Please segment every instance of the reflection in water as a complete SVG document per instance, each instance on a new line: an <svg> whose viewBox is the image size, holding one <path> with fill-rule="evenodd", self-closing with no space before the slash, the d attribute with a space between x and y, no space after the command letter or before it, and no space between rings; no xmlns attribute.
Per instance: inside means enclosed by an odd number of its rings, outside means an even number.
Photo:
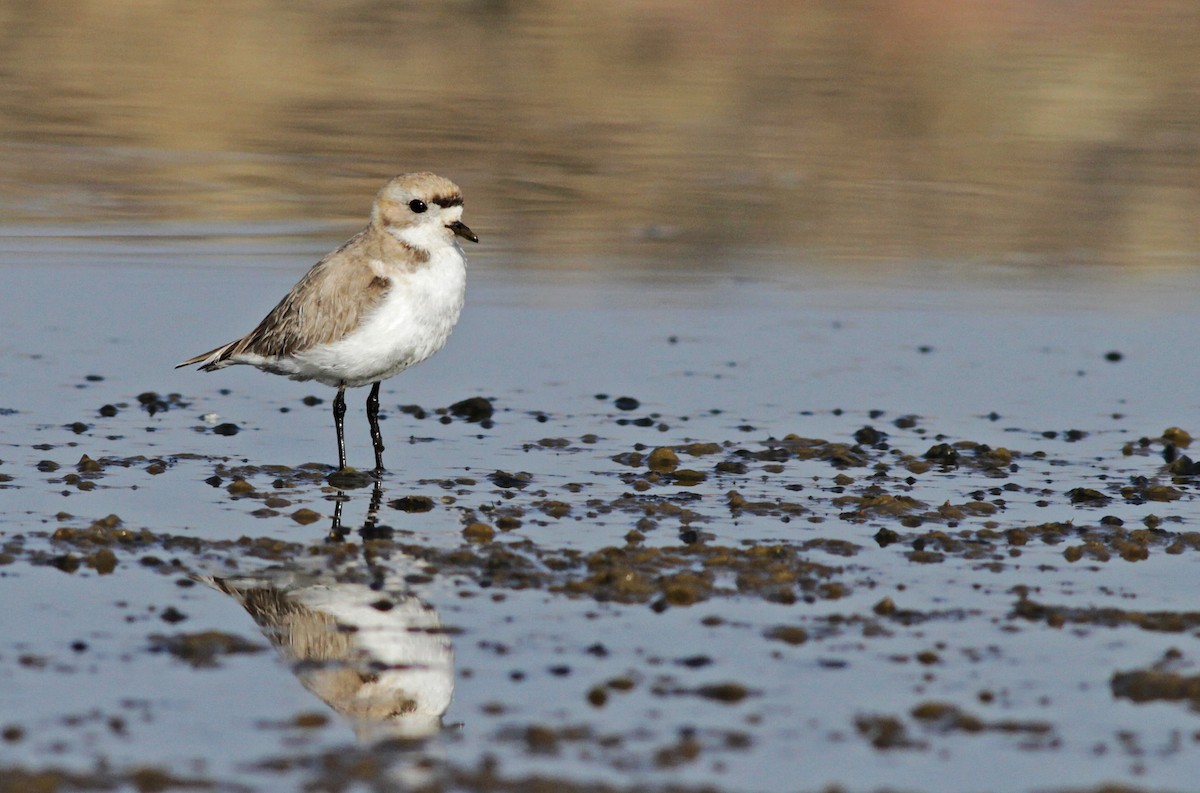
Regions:
<svg viewBox="0 0 1200 793"><path fill-rule="evenodd" d="M379 512L382 502L383 490L380 482L375 479L366 518L359 532L363 540L380 539L388 539L391 535L391 529L385 526L380 526L378 522ZM342 521L343 504L350 499L343 490L339 490L337 495L333 497L334 505L334 512L328 538L332 542L343 541L351 532L343 526Z"/></svg>
<svg viewBox="0 0 1200 793"><path fill-rule="evenodd" d="M352 722L360 740L371 742L388 738L419 738L437 733L452 699L454 686L453 649L434 608L407 590L402 577L392 568L359 560L330 569L322 556L310 566L291 564L231 577L206 577L203 582L237 599L287 661L306 688ZM377 483L362 533L377 531L377 516L383 492ZM346 533L340 522L343 495L339 494L331 537L342 537Z"/></svg>

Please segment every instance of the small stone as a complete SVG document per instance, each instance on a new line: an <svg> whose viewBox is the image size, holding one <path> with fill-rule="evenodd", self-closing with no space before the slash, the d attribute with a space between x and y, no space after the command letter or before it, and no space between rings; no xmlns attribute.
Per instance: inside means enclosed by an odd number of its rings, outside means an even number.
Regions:
<svg viewBox="0 0 1200 793"><path fill-rule="evenodd" d="M703 472L692 469L679 469L674 472L674 483L679 486L684 487L689 487L694 486L706 480L708 476Z"/></svg>
<svg viewBox="0 0 1200 793"><path fill-rule="evenodd" d="M332 472L327 476L326 481L332 486L340 490L364 488L375 484L377 480L370 472L359 471L350 467Z"/></svg>
<svg viewBox="0 0 1200 793"><path fill-rule="evenodd" d="M462 400L449 406L449 410L451 414L472 423L479 423L491 418L495 412L492 403L486 398L477 396Z"/></svg>
<svg viewBox="0 0 1200 793"><path fill-rule="evenodd" d="M87 565L96 571L99 575L107 575L112 573L115 569L117 565L117 556L111 549L103 548L88 556L86 560Z"/></svg>
<svg viewBox="0 0 1200 793"><path fill-rule="evenodd" d="M80 561L78 557L73 554L66 554L54 557L48 560L51 565L64 572L69 573L74 573L80 567Z"/></svg>
<svg viewBox="0 0 1200 793"><path fill-rule="evenodd" d="M679 458L673 449L666 447L657 447L647 456L647 467L652 471L660 473L669 473L675 471L678 467L680 463Z"/></svg>
<svg viewBox="0 0 1200 793"><path fill-rule="evenodd" d="M1192 436L1186 431L1178 427L1170 427L1163 431L1162 436L1163 440L1175 446L1182 448L1188 447L1192 442Z"/></svg>
<svg viewBox="0 0 1200 793"><path fill-rule="evenodd" d="M893 600L889 597L884 597L873 606L873 612L880 616L889 616L895 614L896 610L896 606Z"/></svg>
<svg viewBox="0 0 1200 793"><path fill-rule="evenodd" d="M478 543L491 542L495 536L495 529L489 525L481 522L474 522L465 527L462 532L463 536L467 541Z"/></svg>
<svg viewBox="0 0 1200 793"><path fill-rule="evenodd" d="M769 639L786 643L792 645L800 645L807 641L808 635L804 629L797 626L777 626L764 632L764 636Z"/></svg>
<svg viewBox="0 0 1200 793"><path fill-rule="evenodd" d="M504 471L498 470L487 476L498 487L505 489L523 489L528 486L532 479L532 475L525 472L509 473Z"/></svg>
<svg viewBox="0 0 1200 793"><path fill-rule="evenodd" d="M1108 503L1112 499L1103 493L1091 488L1074 488L1066 492L1072 504L1084 504L1103 505Z"/></svg>
<svg viewBox="0 0 1200 793"><path fill-rule="evenodd" d="M861 428L854 433L855 442L867 446L873 446L883 441L887 437L886 433L880 431L875 428L868 425Z"/></svg>
<svg viewBox="0 0 1200 793"><path fill-rule="evenodd" d="M553 754L557 753L558 737L550 727L539 725L531 725L526 728L525 735L526 744L529 751L536 754Z"/></svg>
<svg viewBox="0 0 1200 793"><path fill-rule="evenodd" d="M84 453L76 465L76 469L81 473L94 473L102 470L101 464Z"/></svg>
<svg viewBox="0 0 1200 793"><path fill-rule="evenodd" d="M252 643L238 636L217 631L205 631L197 633L168 636L154 634L150 636L150 652L166 652L196 668L216 667L221 656L244 653L255 653L263 651L264 647ZM144 787L138 786L137 790L166 790L166 786L158 787Z"/></svg>
<svg viewBox="0 0 1200 793"><path fill-rule="evenodd" d="M522 527L522 521L515 517L509 515L505 515L497 519L496 522L497 527L502 531L512 531Z"/></svg>
<svg viewBox="0 0 1200 793"><path fill-rule="evenodd" d="M900 534L891 529L886 528L882 528L876 532L873 538L880 547L886 547L891 544L898 542L902 539Z"/></svg>
<svg viewBox="0 0 1200 793"><path fill-rule="evenodd" d="M948 466L956 466L958 463L958 451L951 445L945 443L941 443L933 446L923 455L926 460Z"/></svg>
<svg viewBox="0 0 1200 793"><path fill-rule="evenodd" d="M418 513L429 512L435 507L432 498L425 496L405 496L400 498L387 502L390 507L404 512L413 513Z"/></svg>
<svg viewBox="0 0 1200 793"><path fill-rule="evenodd" d="M696 689L695 693L704 698L727 704L735 704L751 694L746 687L737 683L720 683L702 686Z"/></svg>
<svg viewBox="0 0 1200 793"><path fill-rule="evenodd" d="M312 729L325 727L329 723L329 719L325 714L317 712L305 712L297 715L293 720L294 726L304 729Z"/></svg>

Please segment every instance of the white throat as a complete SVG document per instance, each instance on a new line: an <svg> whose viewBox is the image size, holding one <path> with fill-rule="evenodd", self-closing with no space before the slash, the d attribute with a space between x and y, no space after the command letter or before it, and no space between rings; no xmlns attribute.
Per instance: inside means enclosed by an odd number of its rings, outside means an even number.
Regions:
<svg viewBox="0 0 1200 793"><path fill-rule="evenodd" d="M438 224L425 223L417 226L411 226L399 228L389 227L386 231L403 244L411 248L432 253L440 250L447 246L449 242L446 237L445 230Z"/></svg>

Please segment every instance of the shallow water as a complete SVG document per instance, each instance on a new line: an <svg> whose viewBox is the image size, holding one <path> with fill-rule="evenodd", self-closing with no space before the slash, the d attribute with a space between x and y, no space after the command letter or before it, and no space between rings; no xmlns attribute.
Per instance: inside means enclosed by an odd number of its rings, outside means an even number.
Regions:
<svg viewBox="0 0 1200 793"><path fill-rule="evenodd" d="M1197 770L1196 521L1194 296L1200 283L1199 6L1189 2L1069 4L490 3L152 4L83 0L0 5L0 789L433 790L990 791L1193 790ZM357 230L385 177L428 168L460 183L473 230L468 307L446 350L383 388L387 473L380 481L327 482L334 450L329 390L237 368L207 375L172 365L248 330L312 262ZM348 401L349 462L372 463L361 390ZM467 398L487 398L495 413L484 422L453 412Z"/></svg>
<svg viewBox="0 0 1200 793"><path fill-rule="evenodd" d="M131 235L6 233L0 251L9 284L0 316L5 542L3 634L4 764L115 776L154 766L231 789L273 790L361 777L378 786L422 783L474 790L488 777L699 785L731 790L958 789L1052 789L1121 780L1156 788L1190 785L1194 716L1185 701L1138 704L1113 694L1113 674L1165 662L1183 676L1193 674L1194 482L1165 473L1161 443L1138 446L1194 413L1187 336L1195 271L995 267L911 263L884 268L789 268L779 254L742 255L735 275L628 267L590 276L524 266L484 249L472 259L469 305L449 347L384 388L388 471L370 516L371 488L347 490L336 527L325 474L334 451L326 390L238 369L210 375L170 368L178 359L244 330L330 241L320 230L245 226ZM356 669L354 679L409 692L400 716L360 718L327 680ZM440 419L435 409L478 394L493 401L492 425ZM1015 454L982 466L987 451L964 447L957 467L924 463L932 445L966 441ZM653 472L627 453L675 446L689 475ZM316 655L296 637L336 626L360 643ZM351 462L371 460L359 399L347 418ZM921 501L891 514L862 500L875 492ZM258 649L244 654L194 638L210 630ZM1179 625L1163 631L1127 615L1166 611ZM1095 489L1110 501L1072 503L1073 488ZM1146 500L1153 483L1175 488L1172 501ZM431 499L409 512L392 505L407 495ZM233 580L234 598L219 592L213 577ZM397 409L414 403L429 413L423 420ZM865 425L887 434L855 442Z"/></svg>

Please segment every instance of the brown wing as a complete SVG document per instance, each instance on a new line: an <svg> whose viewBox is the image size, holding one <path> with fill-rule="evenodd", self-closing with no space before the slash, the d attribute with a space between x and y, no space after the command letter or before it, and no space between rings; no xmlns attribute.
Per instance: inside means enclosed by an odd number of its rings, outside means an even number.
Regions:
<svg viewBox="0 0 1200 793"><path fill-rule="evenodd" d="M317 263L248 335L183 362L175 368L199 363L205 371L219 368L231 358L246 353L268 357L283 357L341 339L359 326L365 316L381 302L390 287L390 281L373 270L369 261L379 257L377 233L368 227Z"/></svg>

